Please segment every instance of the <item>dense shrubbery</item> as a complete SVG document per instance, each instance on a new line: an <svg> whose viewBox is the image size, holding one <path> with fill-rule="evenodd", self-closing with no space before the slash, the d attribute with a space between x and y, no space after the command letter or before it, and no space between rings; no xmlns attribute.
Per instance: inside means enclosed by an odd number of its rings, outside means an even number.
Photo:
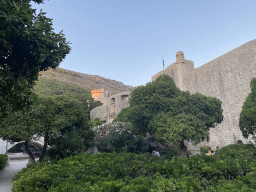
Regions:
<svg viewBox="0 0 256 192"><path fill-rule="evenodd" d="M202 146L204 147L200 147L200 154L202 155L208 153L208 148L212 148L209 146Z"/></svg>
<svg viewBox="0 0 256 192"><path fill-rule="evenodd" d="M170 156L176 155L177 149L174 149L173 144L164 143L164 141L158 142L154 136L149 134L145 137L140 136L133 133L133 128L131 124L127 123L123 123L115 122L117 123L105 124L107 125L98 126L95 131L97 136L96 135L95 142L96 146L100 152L105 152L109 153L114 151L117 152L129 152L138 154L141 153L149 152L151 153L153 149L158 150L161 154L165 152Z"/></svg>
<svg viewBox="0 0 256 192"><path fill-rule="evenodd" d="M8 156L4 154L0 154L0 170L4 168L6 165L8 160Z"/></svg>
<svg viewBox="0 0 256 192"><path fill-rule="evenodd" d="M58 160L66 158L72 155L74 156L75 155L78 153L84 152L86 148L85 143L84 145L84 140L76 129L73 130L69 132L65 133L64 133L58 137L54 138L51 139L49 143L51 146L50 150L49 148L47 153L49 158L52 159Z"/></svg>
<svg viewBox="0 0 256 192"><path fill-rule="evenodd" d="M140 136L136 136L131 132L132 128L130 124L126 123L113 123L111 124L102 126L97 130L96 143L96 147L97 147L99 151L104 152L128 152L139 153L146 152L148 149L149 145L145 138L144 138Z"/></svg>
<svg viewBox="0 0 256 192"><path fill-rule="evenodd" d="M171 160L157 157L150 154L118 153L104 153L95 155L87 154L80 154L58 161L56 164L42 163L37 162L30 165L15 176L15 180L12 191L105 191L199 191L256 191L256 150L254 146L250 145L237 144L225 147L217 151L216 155L208 156L204 156L196 155L189 158L183 157L176 157Z"/></svg>

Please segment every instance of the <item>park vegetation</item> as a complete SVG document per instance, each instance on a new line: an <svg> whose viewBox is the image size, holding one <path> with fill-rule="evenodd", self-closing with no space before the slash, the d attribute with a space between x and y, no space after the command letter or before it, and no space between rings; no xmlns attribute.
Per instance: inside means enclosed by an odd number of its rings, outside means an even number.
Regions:
<svg viewBox="0 0 256 192"><path fill-rule="evenodd" d="M52 21L41 11L37 16L30 4L31 0L1 0L0 5L0 92L0 101L1 105L0 116L0 136L11 141L25 141L25 147L31 159L29 164L14 177L12 191L131 191L256 191L256 150L253 144L238 143L224 147L216 151L215 155L205 155L205 148L201 154L191 156L187 153L184 141L191 141L194 145L209 139L209 129L213 128L223 120L221 101L213 97L207 97L198 93L192 95L188 92L182 92L176 87L172 78L163 74L154 81L133 90L131 94L130 106L122 110L112 124L102 126L100 120L90 121L90 110L101 104L92 99L89 91L81 88L56 81L43 79L37 82L40 71L45 71L51 68L55 69L71 50L62 32L57 34L53 32ZM251 92L246 99L240 117L239 125L245 139L255 134L256 120L256 77L251 80ZM28 142L39 137L44 137L43 153L37 163L28 147ZM101 154L93 155L85 152L89 146L97 146ZM0 158L0 169L4 167L7 161L7 156L3 154ZM158 157L151 154L153 149L159 150L162 155ZM44 0L32 0L41 4ZM164 155L164 150L169 151Z"/></svg>
<svg viewBox="0 0 256 192"><path fill-rule="evenodd" d="M256 136L256 78L253 78L250 83L251 91L247 97L242 107L242 110L240 115L239 124L240 129L242 132L244 137L248 139L249 135L253 135L253 137L255 140L256 142L255 134Z"/></svg>
<svg viewBox="0 0 256 192"><path fill-rule="evenodd" d="M27 110L34 100L35 95L32 91L35 82L38 78L40 71L44 71L50 68L56 68L69 52L70 52L71 48L66 40L62 31L59 33L55 33L52 24L52 19L47 18L44 12L40 11L40 13L36 14L36 10L31 8L30 2L32 1L39 4L43 2L43 0L1 0L0 3L0 101L1 105L0 110L0 117L5 117L9 112L21 111L26 108Z"/></svg>
<svg viewBox="0 0 256 192"><path fill-rule="evenodd" d="M146 86L141 86L131 92L131 97L129 101L130 106L122 110L114 121L129 122L134 125L134 132L141 135L146 135L146 133L152 134L160 140L178 144L179 146L179 155L186 155L186 147L184 143L185 140L191 141L193 144L197 144L205 140L209 141L209 132L210 128L214 128L217 124L221 123L223 119L221 104L222 103L219 99L212 97L207 97L199 93L193 94L192 95L188 92L183 92L178 88L176 86L172 78L166 75L161 75L154 81L146 84Z"/></svg>
<svg viewBox="0 0 256 192"><path fill-rule="evenodd" d="M70 155L68 151L62 151L64 156L57 156L54 161L54 156L41 162L31 162L15 176L12 191L222 191L256 191L256 147L252 144L244 144L241 142L227 146L217 150L215 154L209 156L205 154L208 147L202 147L200 155L189 155L187 152L186 156L180 154L180 142L170 143L170 140L159 139L149 128L145 127L146 134L140 133L132 122L114 122L109 124L95 126L93 130L95 134L94 143L101 152L95 156L89 153L78 152ZM201 110L206 108L211 109L211 101L220 104L220 102L211 97L207 103L207 98L197 94L196 96L200 99L202 105L192 99L194 106L198 106ZM172 80L164 76L159 78L161 83L165 82L172 82ZM151 154L153 149L157 149L162 155L158 157ZM217 117L222 117L216 113L206 112L209 114L216 114ZM121 118L125 119L124 115L118 117L115 121ZM213 108L220 112L218 105ZM207 123L214 123L215 121L210 119ZM185 98L189 99L189 95L185 94ZM205 124L201 125L207 130ZM183 121L185 126L188 121ZM164 150L170 152L164 154Z"/></svg>
<svg viewBox="0 0 256 192"><path fill-rule="evenodd" d="M6 165L8 160L8 156L5 154L0 154L0 170L2 170Z"/></svg>
<svg viewBox="0 0 256 192"><path fill-rule="evenodd" d="M119 191L125 192L134 191L150 191L154 192L161 191L218 191L222 192L239 191L256 191L256 185L255 179L256 175L256 150L254 146L250 144L233 144L217 150L215 155L210 156L202 155L194 155L188 158L177 156L172 159L168 159L154 156L148 153L140 154L121 152L123 153L103 153L95 155L81 153L75 156L68 157L53 164L49 162L45 161L41 163L36 162L30 164L15 176L13 184L12 191L96 191L102 191L106 192Z"/></svg>
<svg viewBox="0 0 256 192"><path fill-rule="evenodd" d="M89 93L89 91L78 86L72 85L54 80L46 79L40 79L35 86L33 91L38 95L37 99L27 112L24 110L9 114L6 118L2 118L0 125L4 131L0 135L5 139L15 142L25 141L25 147L31 159L35 160L33 155L30 150L28 144L32 139L36 139L40 137L44 137L44 145L41 157L38 161L42 161L47 152L48 145L52 146L48 152L50 156L60 157L61 158L68 157L66 151L69 150L68 156L76 153L83 152L94 142L94 133L91 128L93 122L90 121L90 110L100 105L100 102L95 102Z"/></svg>

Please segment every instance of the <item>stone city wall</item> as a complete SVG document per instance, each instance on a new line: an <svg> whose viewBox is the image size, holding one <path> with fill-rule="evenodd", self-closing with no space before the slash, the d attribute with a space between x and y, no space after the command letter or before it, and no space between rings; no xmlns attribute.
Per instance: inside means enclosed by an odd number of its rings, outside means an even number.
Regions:
<svg viewBox="0 0 256 192"><path fill-rule="evenodd" d="M244 143L249 141L243 138L239 126L239 119L242 106L246 98L251 91L250 87L250 83L253 77L256 77L256 40L253 40L211 61L200 67L193 70L191 61L185 60L184 64L176 62L162 71L153 76L151 80L155 80L159 75L164 74L170 75L174 80L175 84L183 91L188 91L192 94L199 92L204 95L218 98L222 101L223 115L224 117L223 122L210 130L210 139L209 143L205 142L199 144L196 147L188 143L188 149L198 151L200 146L206 145L211 146L214 150L217 146L222 147L234 143L238 140L242 140Z"/></svg>

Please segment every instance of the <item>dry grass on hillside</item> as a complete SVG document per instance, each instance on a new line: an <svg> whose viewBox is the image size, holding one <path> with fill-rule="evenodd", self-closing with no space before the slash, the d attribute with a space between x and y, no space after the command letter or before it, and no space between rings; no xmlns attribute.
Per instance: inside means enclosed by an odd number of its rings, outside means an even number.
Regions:
<svg viewBox="0 0 256 192"><path fill-rule="evenodd" d="M89 75L72 71L64 69L58 67L55 69L50 69L46 71L40 72L40 74L39 78L42 78L55 79L59 81L66 82L70 84L74 84L90 90L103 88L113 95L118 93L132 90L134 87L126 85L120 82L113 80L94 75Z"/></svg>

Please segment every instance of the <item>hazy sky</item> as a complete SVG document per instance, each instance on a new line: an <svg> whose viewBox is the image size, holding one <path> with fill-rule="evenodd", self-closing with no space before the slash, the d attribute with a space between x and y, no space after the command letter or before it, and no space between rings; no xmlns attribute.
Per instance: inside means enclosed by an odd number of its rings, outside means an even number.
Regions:
<svg viewBox="0 0 256 192"><path fill-rule="evenodd" d="M234 49L249 41L256 39L256 0L222 0L210 1L197 0L191 1L177 0L173 1L169 0L49 0L40 5L32 4L32 7L47 13L46 16L53 19L53 25L55 32L63 31L67 40L71 43L72 51L66 57L59 67L70 70L87 74L100 76L122 82L126 85L138 86L143 85L151 81L152 76L163 69L162 56L166 67L176 61L175 54L179 51L184 51L185 59L194 61L195 68L199 67L208 62Z"/></svg>

